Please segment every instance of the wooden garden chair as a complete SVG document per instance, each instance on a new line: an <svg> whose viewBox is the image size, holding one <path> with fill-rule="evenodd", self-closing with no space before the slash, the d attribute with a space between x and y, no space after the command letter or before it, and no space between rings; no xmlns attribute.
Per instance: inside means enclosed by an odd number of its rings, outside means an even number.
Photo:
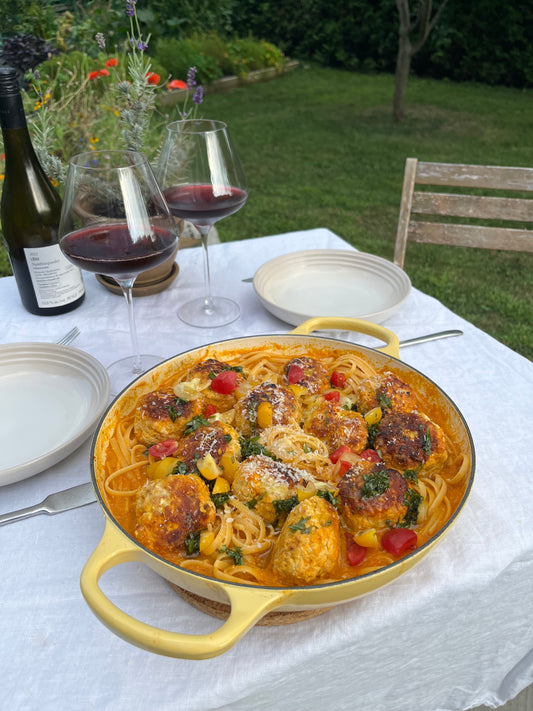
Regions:
<svg viewBox="0 0 533 711"><path fill-rule="evenodd" d="M407 242L418 242L517 251L533 252L533 168L507 167L424 162L409 157L406 162L394 258L394 263L403 268ZM450 221L445 218L475 218L477 224L459 224L457 219ZM515 223L512 226L496 226L502 221ZM432 190L417 190L418 186L432 186ZM441 186L454 191L438 191ZM516 195L512 197L501 196L512 192Z"/></svg>

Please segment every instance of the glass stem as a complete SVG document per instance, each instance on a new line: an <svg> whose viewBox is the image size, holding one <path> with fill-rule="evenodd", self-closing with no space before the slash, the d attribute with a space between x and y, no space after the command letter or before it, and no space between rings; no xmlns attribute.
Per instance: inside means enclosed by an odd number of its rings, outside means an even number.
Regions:
<svg viewBox="0 0 533 711"><path fill-rule="evenodd" d="M210 270L208 252L208 236L212 226L197 226L201 236L202 244L204 251L204 280L205 284L204 301L204 310L206 313L210 313L214 310L214 306L212 297L211 286Z"/></svg>
<svg viewBox="0 0 533 711"><path fill-rule="evenodd" d="M134 362L132 370L133 374L139 374L143 372L142 361L139 347L136 327L133 306L133 285L136 277L127 280L118 281L127 303L129 326L131 342L132 353L134 357Z"/></svg>

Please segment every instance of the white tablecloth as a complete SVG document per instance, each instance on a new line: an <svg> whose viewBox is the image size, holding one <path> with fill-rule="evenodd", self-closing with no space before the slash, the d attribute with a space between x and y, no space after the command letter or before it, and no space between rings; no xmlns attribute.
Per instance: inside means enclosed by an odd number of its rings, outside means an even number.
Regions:
<svg viewBox="0 0 533 711"><path fill-rule="evenodd" d="M460 711L483 704L498 707L533 682L533 477L531 473L533 364L452 313L436 300L414 289L399 311L384 324L403 338L450 328L462 328L464 336L403 349L400 357L441 385L463 413L471 429L478 454L475 486L463 513L444 541L418 566L387 587L358 600L343 604L312 620L281 627L255 627L225 655L206 661L174 660L143 651L114 636L92 614L79 592L79 573L103 533L104 517L97 503L54 516L38 516L0 528L0 671L0 708L12 711L58 709L129 711L287 710L406 711ZM159 295L135 299L136 315L142 347L166 357L197 345L237 335L286 332L291 328L264 311L250 284L241 282L267 260L282 253L311 248L349 248L327 229L319 229L211 247L213 281L219 291L236 297L243 311L238 322L208 331L183 325L175 315L178 303L198 293L203 279L201 249L185 250L179 254L180 275L171 287ZM87 298L75 312L45 319L24 312L12 277L0 279L0 343L57 339L75 324L83 331L74 345L107 363L129 352L125 303L86 274ZM123 609L154 625L192 634L212 631L221 623L188 606L164 581L140 564L127 563L112 570L102 578L102 589ZM89 479L89 441L63 462L25 481L0 488L0 513L36 503L50 493ZM37 425L28 418L28 437Z"/></svg>

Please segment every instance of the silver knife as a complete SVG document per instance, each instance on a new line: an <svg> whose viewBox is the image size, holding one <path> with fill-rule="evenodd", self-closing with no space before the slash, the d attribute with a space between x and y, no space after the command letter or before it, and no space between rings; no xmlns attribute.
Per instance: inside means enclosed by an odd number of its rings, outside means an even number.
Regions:
<svg viewBox="0 0 533 711"><path fill-rule="evenodd" d="M19 520L43 513L48 514L56 514L63 511L87 505L96 501L96 498L93 486L91 482L87 482L47 496L43 501L37 504L11 512L0 515L0 526L14 521Z"/></svg>

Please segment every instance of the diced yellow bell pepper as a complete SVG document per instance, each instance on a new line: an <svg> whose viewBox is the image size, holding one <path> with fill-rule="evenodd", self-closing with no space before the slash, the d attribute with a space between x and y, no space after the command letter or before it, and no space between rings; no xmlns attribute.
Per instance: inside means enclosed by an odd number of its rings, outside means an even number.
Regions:
<svg viewBox="0 0 533 711"><path fill-rule="evenodd" d="M259 404L257 411L257 424L261 429L265 429L272 426L273 416L273 412L271 403L267 401L264 401Z"/></svg>
<svg viewBox="0 0 533 711"><path fill-rule="evenodd" d="M365 414L364 418L366 422L369 427L374 425L380 422L382 418L382 411L381 407L377 406Z"/></svg>
<svg viewBox="0 0 533 711"><path fill-rule="evenodd" d="M232 482L237 472L238 467L239 463L233 453L227 450L221 457L220 462L220 467L222 471L225 478Z"/></svg>
<svg viewBox="0 0 533 711"><path fill-rule="evenodd" d="M293 392L296 397L298 398L304 395L308 395L309 394L308 389L304 387L297 384L291 384L290 386L289 384L289 389Z"/></svg>
<svg viewBox="0 0 533 711"><path fill-rule="evenodd" d="M226 478L220 476L216 478L212 491L212 494L219 494L228 492L230 489L230 484Z"/></svg>
<svg viewBox="0 0 533 711"><path fill-rule="evenodd" d="M206 553L208 548L212 546L214 539L215 535L213 531L208 530L204 530L200 532L199 549L200 553Z"/></svg>
<svg viewBox="0 0 533 711"><path fill-rule="evenodd" d="M379 547L379 542L374 528L372 528L353 535L353 540L358 544L363 547L368 548L375 548Z"/></svg>
<svg viewBox="0 0 533 711"><path fill-rule="evenodd" d="M312 482L307 482L305 483L298 484L297 489L297 493L298 503L306 499L311 497L316 494L316 485Z"/></svg>
<svg viewBox="0 0 533 711"><path fill-rule="evenodd" d="M161 479L171 474L179 459L172 457L165 457L167 458L152 462L147 465L146 472L149 478L154 479Z"/></svg>
<svg viewBox="0 0 533 711"><path fill-rule="evenodd" d="M209 480L213 480L220 476L222 472L221 472L220 468L215 461L212 455L209 452L205 457L197 460L196 465L200 473L204 478Z"/></svg>

